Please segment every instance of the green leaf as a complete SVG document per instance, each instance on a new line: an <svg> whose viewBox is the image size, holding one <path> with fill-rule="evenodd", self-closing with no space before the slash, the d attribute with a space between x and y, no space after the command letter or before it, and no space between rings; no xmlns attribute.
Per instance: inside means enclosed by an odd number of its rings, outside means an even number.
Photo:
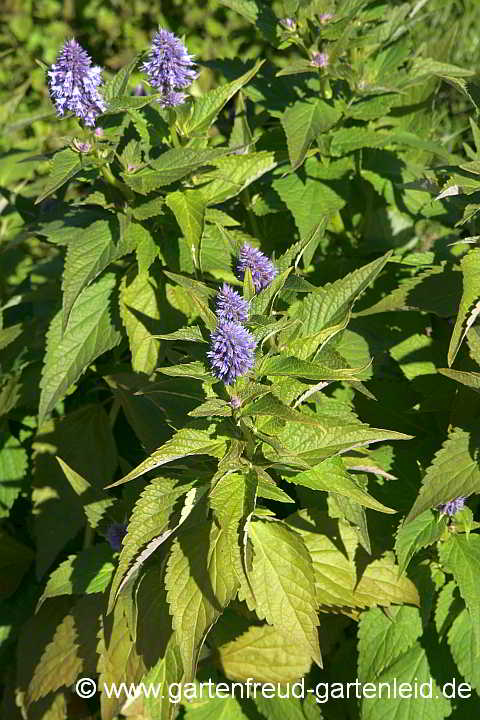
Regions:
<svg viewBox="0 0 480 720"><path fill-rule="evenodd" d="M146 168L134 174L124 173L123 177L126 183L136 192L143 195L147 195L152 191L160 187L171 184L182 178L203 166L212 164L213 160L221 156L233 152L229 148L216 148L200 150L193 148L175 148L162 153L159 158L148 161L151 168Z"/></svg>
<svg viewBox="0 0 480 720"><path fill-rule="evenodd" d="M49 173L47 180L42 192L36 199L35 204L38 204L65 184L79 173L82 169L82 163L79 154L68 148L67 148L56 153L53 158L50 175Z"/></svg>
<svg viewBox="0 0 480 720"><path fill-rule="evenodd" d="M203 232L205 216L205 203L200 191L196 190L187 190L183 192L176 191L167 195L166 199L166 203L174 214L191 251L195 268L199 266L199 255L200 243Z"/></svg>
<svg viewBox="0 0 480 720"><path fill-rule="evenodd" d="M448 353L448 365L452 365L464 338L466 334L480 312L480 248L475 248L467 253L462 259L460 263L463 277L463 291L456 321L451 338Z"/></svg>
<svg viewBox="0 0 480 720"><path fill-rule="evenodd" d="M218 649L219 660L223 673L232 680L245 681L253 677L258 682L292 682L304 676L310 668L311 662L311 653L308 644L298 642L297 638L286 632L284 626L273 627L268 625L250 627L245 633L231 642L225 644Z"/></svg>
<svg viewBox="0 0 480 720"><path fill-rule="evenodd" d="M37 605L37 612L46 599L60 595L103 593L109 583L114 569L112 561L112 551L108 544L102 543L86 549L75 555L71 555L56 568L49 578L45 589Z"/></svg>
<svg viewBox="0 0 480 720"><path fill-rule="evenodd" d="M107 104L114 99L125 95L127 89L130 76L135 69L143 53L137 53L132 59L132 60L122 67L105 85L102 91L103 96L107 103Z"/></svg>
<svg viewBox="0 0 480 720"><path fill-rule="evenodd" d="M183 664L181 654L176 635L172 634L166 649L165 656L156 663L142 679L145 686L158 688L158 695L154 698L153 693L143 698L146 710L145 718L151 718L155 720L172 720L176 717L179 705L172 701L176 697L175 692L184 676Z"/></svg>
<svg viewBox="0 0 480 720"><path fill-rule="evenodd" d="M292 170L296 170L303 162L310 146L316 136L332 127L342 114L320 98L313 102L299 101L285 111L281 118L281 122L287 137L288 150Z"/></svg>
<svg viewBox="0 0 480 720"><path fill-rule="evenodd" d="M357 376L362 369L356 368L335 369L326 367L319 364L299 359L295 357L282 355L267 357L260 367L259 375L296 377L316 381L353 380L361 379Z"/></svg>
<svg viewBox="0 0 480 720"><path fill-rule="evenodd" d="M380 512L389 513L395 513L396 511L383 505L368 494L363 489L345 469L342 459L338 457L333 457L325 460L320 464L293 477L284 477L290 482L317 490L335 493L349 498L357 502L362 506L369 507Z"/></svg>
<svg viewBox="0 0 480 720"><path fill-rule="evenodd" d="M245 85L252 79L264 63L264 59L256 63L253 67L241 76L231 82L214 89L197 98L193 98L193 106L191 110L190 115L182 127L183 134L188 135L202 133L208 130L208 129L227 102Z"/></svg>
<svg viewBox="0 0 480 720"><path fill-rule="evenodd" d="M108 115L125 112L131 110L137 110L153 102L162 98L162 93L153 93L149 95L137 97L138 96L125 95L116 97L109 102L107 109L103 114Z"/></svg>
<svg viewBox="0 0 480 720"><path fill-rule="evenodd" d="M132 359L132 367L135 372L149 375L154 372L158 362L159 350L159 344L152 333L160 318L158 284L154 276L147 272L135 274L131 273L124 275L120 288L120 314L128 336Z"/></svg>
<svg viewBox="0 0 480 720"><path fill-rule="evenodd" d="M313 567L310 556L301 537L282 523L257 521L250 524L249 533L254 549L253 567L250 578L256 601L256 611L259 617L263 617L273 626L284 627L287 623L290 636L295 639L299 645L306 645L309 649L312 659L321 666L321 658L317 628L318 624Z"/></svg>
<svg viewBox="0 0 480 720"><path fill-rule="evenodd" d="M353 305L370 283L374 281L385 265L391 255L391 250L376 260L352 272L346 276L308 295L302 302L300 316L303 322L302 334L304 338L318 333L343 328L348 321ZM329 333L324 334L328 337Z"/></svg>
<svg viewBox="0 0 480 720"><path fill-rule="evenodd" d="M420 612L417 608L404 606L391 608L389 616L377 608L372 608L362 613L359 624L358 635L359 640L358 647L359 654L358 665L358 676L361 682L373 681L400 656L413 646L422 633L422 622Z"/></svg>
<svg viewBox="0 0 480 720"><path fill-rule="evenodd" d="M189 363L182 363L178 365L159 367L157 372L174 377L188 377L204 381L213 381L213 377L211 373L201 361L194 361Z"/></svg>
<svg viewBox="0 0 480 720"><path fill-rule="evenodd" d="M200 417L217 416L228 417L232 415L232 408L230 404L219 398L210 398L187 414L190 416L195 417Z"/></svg>
<svg viewBox="0 0 480 720"><path fill-rule="evenodd" d="M467 496L476 492L480 492L480 471L474 448L478 448L480 443L476 430L471 433L461 428L455 428L451 433L440 449L436 454L432 463L427 470L418 496L405 522L409 523L426 510L447 502L461 496Z"/></svg>
<svg viewBox="0 0 480 720"><path fill-rule="evenodd" d="M384 720L386 703L388 703L389 713L398 720L442 720L451 713L450 701L444 698L440 689L433 678L433 674L429 664L426 652L418 641L410 649L395 660L375 681L376 688L380 688L380 683L389 683L389 691L385 686L382 696L379 691L371 699L364 698L362 702L361 720ZM401 683L407 683L412 690L411 697L403 697L398 693L394 695L394 687L400 687ZM424 683L428 683L422 688L426 698L419 695L415 697L414 689ZM388 697L387 692L390 692L390 699Z"/></svg>
<svg viewBox="0 0 480 720"><path fill-rule="evenodd" d="M460 371L443 368L439 368L438 372L445 376L462 384L472 388L476 390L480 390L480 373L471 372L465 371Z"/></svg>
<svg viewBox="0 0 480 720"><path fill-rule="evenodd" d="M125 224L122 217L117 218L113 214L108 218L98 220L85 228L79 228L72 234L67 246L64 272L62 280L63 298L63 312L62 331L66 329L73 306L83 289L88 285L106 268L116 260L135 249L135 236Z"/></svg>
<svg viewBox="0 0 480 720"><path fill-rule="evenodd" d="M228 548L229 542L228 533L211 522L205 522L182 533L175 539L168 562L165 581L167 596L184 668L186 682L191 681L194 677L200 649L210 628L236 593L238 583L231 566Z"/></svg>
<svg viewBox="0 0 480 720"><path fill-rule="evenodd" d="M255 704L262 714L268 720L276 720L281 717L284 720L306 720L307 716L304 712L302 700L290 695L290 693L297 692L297 688L290 688L278 689L280 694L276 694L272 697L268 694L264 695L258 695L255 699ZM312 720L322 720L322 716L319 710L318 703L312 711ZM305 699L308 703L308 694Z"/></svg>
<svg viewBox="0 0 480 720"><path fill-rule="evenodd" d="M54 316L47 334L47 346L40 385L41 391L39 410L39 422L41 423L45 417L65 394L69 388L98 356L116 346L121 341L121 334L112 324L109 304L111 294L115 286L115 276L108 274L84 290L79 297L71 313L68 328L62 336L62 312L60 311Z"/></svg>
<svg viewBox="0 0 480 720"><path fill-rule="evenodd" d="M222 203L229 199L238 195L252 183L278 165L274 152L261 151L249 153L245 155L233 155L215 160L216 169L203 174L202 179L206 184L202 186L202 195L207 205Z"/></svg>
<svg viewBox="0 0 480 720"><path fill-rule="evenodd" d="M395 549L399 563L399 572L403 574L414 554L420 549L428 546L439 540L444 533L447 526L447 519L444 515L440 516L429 509L419 515L412 521L405 524L401 524L397 532L395 543Z"/></svg>
<svg viewBox="0 0 480 720"><path fill-rule="evenodd" d="M185 720L247 720L247 716L242 711L242 704L234 697L230 697L222 698L220 694L210 699L204 699L196 701L192 701L185 704Z"/></svg>
<svg viewBox="0 0 480 720"><path fill-rule="evenodd" d="M10 510L20 493L22 488L22 484L27 468L28 462L27 453L15 436L0 432L0 518L8 516Z"/></svg>
<svg viewBox="0 0 480 720"><path fill-rule="evenodd" d="M473 637L473 645L476 658L480 651L480 598L478 592L478 580L480 569L480 536L475 534L467 535L451 535L448 540L439 546L439 559L444 568L453 575L458 585L460 593L466 604L472 623Z"/></svg>
<svg viewBox="0 0 480 720"><path fill-rule="evenodd" d="M199 342L203 343L208 342L203 337L201 330L196 324L191 326L185 327L167 334L155 335L156 338L172 341L176 341Z"/></svg>
<svg viewBox="0 0 480 720"><path fill-rule="evenodd" d="M192 455L203 454L218 456L223 451L225 444L225 440L212 438L208 432L201 430L197 430L184 428L175 433L175 435L160 448L151 454L150 456L124 477L107 487L114 487L123 484L144 474L149 471L174 460Z"/></svg>
<svg viewBox="0 0 480 720"><path fill-rule="evenodd" d="M116 498L109 496L102 490L91 485L78 473L71 468L65 461L58 457L57 460L72 488L79 495L82 502L85 514L91 527L95 529L105 521L107 510L118 502Z"/></svg>
<svg viewBox="0 0 480 720"><path fill-rule="evenodd" d="M27 700L28 704L41 698L63 686L72 687L79 677L90 676L96 672L96 639L99 623L99 617L101 609L101 594L83 596L57 626L52 640L45 648L32 677L28 689Z"/></svg>
<svg viewBox="0 0 480 720"><path fill-rule="evenodd" d="M460 672L465 679L476 691L480 696L480 668L478 662L478 656L476 650L475 631L470 613L465 608L455 619L448 633L448 641L452 654L454 660Z"/></svg>
<svg viewBox="0 0 480 720"><path fill-rule="evenodd" d="M118 595L131 577L136 573L149 556L186 520L195 505L205 492L203 488L193 488L193 483L187 483L179 485L177 481L166 477L161 477L153 480L143 491L133 510L129 523L110 592L109 610L111 610Z"/></svg>

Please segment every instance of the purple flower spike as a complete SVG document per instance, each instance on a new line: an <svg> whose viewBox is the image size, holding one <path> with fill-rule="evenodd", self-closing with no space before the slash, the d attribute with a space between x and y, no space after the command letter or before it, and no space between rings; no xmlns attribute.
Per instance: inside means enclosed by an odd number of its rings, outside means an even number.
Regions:
<svg viewBox="0 0 480 720"><path fill-rule="evenodd" d="M151 51L146 62L140 68L147 73L151 85L159 90L163 95L160 104L164 107L171 107L183 103L186 97L183 92L178 92L189 86L198 75L193 68L193 56L189 55L186 47L174 34L164 29L160 28L153 37Z"/></svg>
<svg viewBox="0 0 480 720"><path fill-rule="evenodd" d="M450 516L454 516L460 510L464 509L466 498L461 496L444 504L439 505L438 508L442 513Z"/></svg>
<svg viewBox="0 0 480 720"><path fill-rule="evenodd" d="M214 376L228 385L232 384L237 377L245 375L254 365L254 351L256 343L252 335L240 324L230 321L220 320L211 336L211 349L207 354L210 360L211 369Z"/></svg>
<svg viewBox="0 0 480 720"><path fill-rule="evenodd" d="M248 302L236 291L228 284L224 283L222 288L218 293L216 299L216 313L218 318L222 320L239 322L240 323L246 322L248 315Z"/></svg>
<svg viewBox="0 0 480 720"><path fill-rule="evenodd" d="M272 262L259 250L245 243L240 253L237 265L237 271L240 277L243 279L246 269L250 268L255 289L257 293L268 286L272 281L276 275L277 271Z"/></svg>
<svg viewBox="0 0 480 720"><path fill-rule="evenodd" d="M122 548L122 541L126 534L127 534L127 530L125 524L116 522L111 524L108 528L106 532L106 538L110 545L114 551L119 552Z"/></svg>
<svg viewBox="0 0 480 720"><path fill-rule="evenodd" d="M89 55L73 38L65 43L54 64L48 72L50 97L56 108L58 116L62 116L69 111L82 120L88 126L94 126L96 117L106 110L106 104L97 88L102 84L101 67L92 66L92 61Z"/></svg>
<svg viewBox="0 0 480 720"><path fill-rule="evenodd" d="M329 60L328 53L318 52L313 52L311 62L315 67L327 67Z"/></svg>

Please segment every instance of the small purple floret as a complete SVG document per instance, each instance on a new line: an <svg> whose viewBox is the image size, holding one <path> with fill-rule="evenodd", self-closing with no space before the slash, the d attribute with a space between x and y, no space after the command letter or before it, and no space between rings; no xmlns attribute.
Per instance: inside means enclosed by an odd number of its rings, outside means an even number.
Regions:
<svg viewBox="0 0 480 720"><path fill-rule="evenodd" d="M245 375L254 365L254 352L256 344L253 335L241 325L232 321L220 320L211 335L211 349L207 354L210 360L211 369L214 376L228 385L232 384L237 377Z"/></svg>
<svg viewBox="0 0 480 720"><path fill-rule="evenodd" d="M321 24L325 24L329 22L333 17L333 14L329 13L323 13L319 15L319 20Z"/></svg>
<svg viewBox="0 0 480 720"><path fill-rule="evenodd" d="M146 96L147 94L143 83L138 83L133 89L132 94L135 96Z"/></svg>
<svg viewBox="0 0 480 720"><path fill-rule="evenodd" d="M290 31L294 31L296 28L296 22L293 18L287 17L279 20L280 24L286 29Z"/></svg>
<svg viewBox="0 0 480 720"><path fill-rule="evenodd" d="M451 516L453 516L459 511L465 508L466 497L461 496L444 504L439 505L438 508L442 513Z"/></svg>
<svg viewBox="0 0 480 720"><path fill-rule="evenodd" d="M311 62L315 67L327 67L329 60L328 53L318 52L313 52Z"/></svg>
<svg viewBox="0 0 480 720"><path fill-rule="evenodd" d="M184 44L172 33L160 27L153 37L151 50L147 60L140 68L147 73L151 85L159 90L163 95L160 101L161 107L172 107L183 103L186 97L182 90L189 86L197 76L194 68L193 57L188 52Z"/></svg>
<svg viewBox="0 0 480 720"><path fill-rule="evenodd" d="M108 528L106 532L106 538L110 545L114 551L119 552L122 548L122 543L123 539L127 533L126 525L122 523L114 522Z"/></svg>
<svg viewBox="0 0 480 720"><path fill-rule="evenodd" d="M248 302L236 291L228 284L224 283L221 290L217 293L216 302L216 312L218 319L243 323L247 321L248 315Z"/></svg>
<svg viewBox="0 0 480 720"><path fill-rule="evenodd" d="M245 243L241 250L237 264L237 272L240 278L243 279L246 269L250 269L254 286L257 293L268 286L272 281L278 272L270 259L259 250Z"/></svg>
<svg viewBox="0 0 480 720"><path fill-rule="evenodd" d="M73 38L65 43L55 62L48 72L50 97L56 108L58 116L62 116L69 111L82 120L88 126L94 126L96 117L106 110L106 103L97 89L102 83L101 68L97 66L92 66L92 61L89 55Z"/></svg>

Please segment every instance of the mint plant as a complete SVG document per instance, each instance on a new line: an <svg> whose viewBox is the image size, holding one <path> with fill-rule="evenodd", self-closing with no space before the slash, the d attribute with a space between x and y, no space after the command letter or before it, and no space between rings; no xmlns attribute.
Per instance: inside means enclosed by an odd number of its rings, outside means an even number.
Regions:
<svg viewBox="0 0 480 720"><path fill-rule="evenodd" d="M383 3L353 0L329 2L226 0L209 4L201 31L185 9L186 38L152 21L141 36L141 48L125 44L121 63L112 60L96 32L69 35L42 66L42 89L18 90L19 121L5 115L0 174L0 505L2 548L0 655L4 717L162 720L211 718L369 720L391 717L463 720L479 709L480 604L476 581L480 568L478 391L480 384L478 181L480 137L476 75L443 36L451 24L470 32L455 3L434 16L425 2ZM213 53L210 43L217 16L231 30ZM252 683L275 686L270 697L238 692ZM111 693L113 685L153 687L155 692ZM29 106L48 108L47 115L23 122ZM81 678L96 682L92 695L82 692ZM369 684L385 688L382 696L360 691ZM199 697L202 681L220 692ZM302 695L288 692L294 682L303 685ZM403 683L412 693L392 694Z"/></svg>

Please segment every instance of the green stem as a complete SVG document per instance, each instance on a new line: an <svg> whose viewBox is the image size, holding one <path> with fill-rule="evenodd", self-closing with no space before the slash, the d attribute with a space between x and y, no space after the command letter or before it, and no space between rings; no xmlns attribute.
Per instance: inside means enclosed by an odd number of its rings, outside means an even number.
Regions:
<svg viewBox="0 0 480 720"><path fill-rule="evenodd" d="M108 184L114 187L119 190L124 197L129 203L133 203L135 199L135 196L133 192L127 185L116 178L113 174L109 165L107 164L100 168L103 177Z"/></svg>

